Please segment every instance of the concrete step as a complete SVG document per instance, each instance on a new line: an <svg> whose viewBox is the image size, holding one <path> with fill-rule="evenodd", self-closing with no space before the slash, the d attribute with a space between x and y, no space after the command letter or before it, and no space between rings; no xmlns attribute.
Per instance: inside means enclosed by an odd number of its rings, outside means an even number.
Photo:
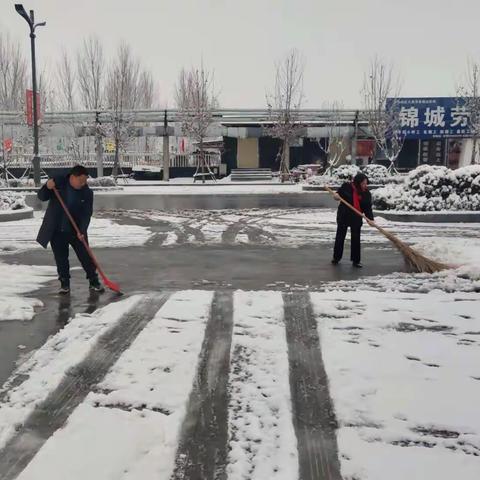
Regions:
<svg viewBox="0 0 480 480"><path fill-rule="evenodd" d="M271 169L265 168L240 168L238 169L233 169L231 175L231 181L271 181L273 176Z"/></svg>

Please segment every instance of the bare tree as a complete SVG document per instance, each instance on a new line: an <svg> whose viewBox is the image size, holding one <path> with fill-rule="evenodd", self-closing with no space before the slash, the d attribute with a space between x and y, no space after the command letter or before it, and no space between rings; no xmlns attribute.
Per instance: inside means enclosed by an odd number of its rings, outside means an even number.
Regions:
<svg viewBox="0 0 480 480"><path fill-rule="evenodd" d="M267 134L282 141L277 157L280 157L280 166L279 168L282 181L285 177L290 178L290 146L301 134L303 128L299 121L299 111L304 100L303 86L304 66L304 62L299 52L294 49L287 54L284 59L276 63L275 68L275 82L273 94L267 95L267 103L269 111L269 119L272 125L266 128Z"/></svg>
<svg viewBox="0 0 480 480"><path fill-rule="evenodd" d="M467 64L467 68L463 84L457 87L457 94L460 98L462 104L457 106L456 113L463 118L468 125L473 141L473 145L471 157L471 164L475 164L479 153L478 142L480 134L480 65L476 62L472 60L468 60Z"/></svg>
<svg viewBox="0 0 480 480"><path fill-rule="evenodd" d="M329 117L326 123L327 136L322 143L321 139L318 143L320 148L326 154L326 174L330 174L334 168L338 165L347 150L347 145L345 141L346 134L345 129L341 124L341 111L343 107L341 103L337 102L333 102L328 108L330 112Z"/></svg>
<svg viewBox="0 0 480 480"><path fill-rule="evenodd" d="M138 81L138 108L145 109L151 109L157 107L156 94L155 83L152 75L150 71L145 70L140 73ZM148 136L145 136L145 152L149 152L149 147Z"/></svg>
<svg viewBox="0 0 480 480"><path fill-rule="evenodd" d="M60 59L57 66L57 83L58 87L57 89L59 101L58 102L61 109L67 111L74 111L76 106L76 75L75 68L66 49L62 50Z"/></svg>
<svg viewBox="0 0 480 480"><path fill-rule="evenodd" d="M155 82L151 72L147 70L140 71L140 74L138 80L138 100L137 104L138 108L145 109L151 109L156 107L157 105Z"/></svg>
<svg viewBox="0 0 480 480"><path fill-rule="evenodd" d="M83 45L77 53L77 67L79 99L82 106L87 110L91 110L95 112L95 148L97 160L97 176L103 176L103 137L106 135L100 121L100 112L105 106L104 96L105 78L105 58L103 48L97 37L92 36L84 40Z"/></svg>
<svg viewBox="0 0 480 480"><path fill-rule="evenodd" d="M19 112L23 110L27 80L27 65L19 43L13 41L7 33L0 33L0 110L9 111L15 111ZM2 121L1 127L1 153L2 162L1 169L6 182L8 182L8 175L12 176L8 169L10 165L12 158L10 154L5 147L4 141L5 141L4 125ZM20 121L24 121L23 114Z"/></svg>
<svg viewBox="0 0 480 480"><path fill-rule="evenodd" d="M105 59L103 47L97 37L92 36L84 40L83 45L77 53L77 65L78 81L80 101L83 107L87 110L97 111L103 107L104 101L105 63Z"/></svg>
<svg viewBox="0 0 480 480"><path fill-rule="evenodd" d="M27 64L18 42L14 42L7 33L0 33L0 110L11 111L19 111L23 109L25 91L27 83Z"/></svg>
<svg viewBox="0 0 480 480"><path fill-rule="evenodd" d="M123 42L118 46L116 57L113 62L109 71L106 86L106 97L108 108L111 110L112 116L109 126L114 141L115 151L114 163L112 175L116 178L119 168L119 154L121 149L125 150L131 137L131 132L132 124L134 120L132 111L138 106L140 98L139 91L139 78L140 62L134 55L129 45Z"/></svg>
<svg viewBox="0 0 480 480"><path fill-rule="evenodd" d="M69 144L67 146L67 151L73 158L76 163L80 163L80 146L76 134L76 128L78 124L73 113L75 111L77 103L76 97L77 91L77 77L74 64L66 50L63 50L57 66L57 90L58 106L62 111L73 112L70 116L66 118L66 124L69 128L70 132Z"/></svg>
<svg viewBox="0 0 480 480"><path fill-rule="evenodd" d="M400 91L400 82L399 77L395 74L392 66L385 63L385 61L378 57L374 57L370 64L369 70L364 79L364 83L362 92L363 96L364 107L369 125L370 131L376 143L390 163L389 168L389 172L396 172L395 163L403 147L405 137L400 130L401 124L399 101Z"/></svg>
<svg viewBox="0 0 480 480"><path fill-rule="evenodd" d="M207 131L213 120L213 112L219 105L218 98L214 84L214 73L206 70L202 63L199 69L195 68L188 70L182 69L179 75L176 87L176 104L179 111L183 134L197 143L199 148L199 153L195 175L201 174L202 182L205 182L205 176L209 175L212 179L216 179L205 159L204 142L207 135Z"/></svg>

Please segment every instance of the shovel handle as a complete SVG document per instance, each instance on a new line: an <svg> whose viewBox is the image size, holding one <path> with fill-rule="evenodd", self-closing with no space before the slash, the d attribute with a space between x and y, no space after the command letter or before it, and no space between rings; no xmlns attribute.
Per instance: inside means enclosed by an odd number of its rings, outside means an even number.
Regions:
<svg viewBox="0 0 480 480"><path fill-rule="evenodd" d="M53 187L52 189L56 197L59 202L72 225L78 237L82 236L80 237L81 241L86 249L94 264L98 272L101 276L104 282L107 278L100 266L94 254L83 235L80 230L77 224L69 211L61 196L56 187Z"/></svg>

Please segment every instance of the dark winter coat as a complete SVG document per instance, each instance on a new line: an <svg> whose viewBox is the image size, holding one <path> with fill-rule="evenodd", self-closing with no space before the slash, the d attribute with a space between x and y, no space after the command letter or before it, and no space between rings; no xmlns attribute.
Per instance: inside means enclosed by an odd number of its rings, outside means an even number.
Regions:
<svg viewBox="0 0 480 480"><path fill-rule="evenodd" d="M46 248L55 233L65 221L65 215L62 207L57 199L53 190L49 190L45 183L38 192L37 195L40 200L49 202L44 218L37 237L37 242L45 248ZM74 204L71 207L70 212L82 234L86 235L93 211L93 192L87 185L76 192ZM69 184L69 175L54 177L56 187L60 195L65 203L67 190Z"/></svg>
<svg viewBox="0 0 480 480"><path fill-rule="evenodd" d="M337 213L337 224L351 226L361 226L363 222L361 217L344 204L340 202ZM360 206L362 211L369 219L374 220L372 209L372 199L371 194L368 190L365 192L361 192L360 197ZM336 192L345 200L353 206L354 205L353 194L353 188L351 183L344 183Z"/></svg>

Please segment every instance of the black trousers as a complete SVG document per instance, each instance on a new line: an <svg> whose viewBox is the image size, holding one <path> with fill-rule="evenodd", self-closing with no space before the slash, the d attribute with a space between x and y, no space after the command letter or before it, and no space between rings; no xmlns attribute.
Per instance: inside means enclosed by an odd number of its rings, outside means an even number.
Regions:
<svg viewBox="0 0 480 480"><path fill-rule="evenodd" d="M354 225L350 226L351 234L351 261L355 263L360 263L361 257L361 248L360 239L361 229L361 225ZM344 244L347 232L349 225L338 224L337 229L333 256L334 260L339 261L342 259L344 248Z"/></svg>
<svg viewBox="0 0 480 480"><path fill-rule="evenodd" d="M57 267L58 276L61 281L68 281L70 278L69 251L69 246L71 245L75 252L77 257L86 273L87 279L92 280L97 279L96 268L91 259L84 245L77 237L74 233L56 232L55 233L50 242L56 263Z"/></svg>

